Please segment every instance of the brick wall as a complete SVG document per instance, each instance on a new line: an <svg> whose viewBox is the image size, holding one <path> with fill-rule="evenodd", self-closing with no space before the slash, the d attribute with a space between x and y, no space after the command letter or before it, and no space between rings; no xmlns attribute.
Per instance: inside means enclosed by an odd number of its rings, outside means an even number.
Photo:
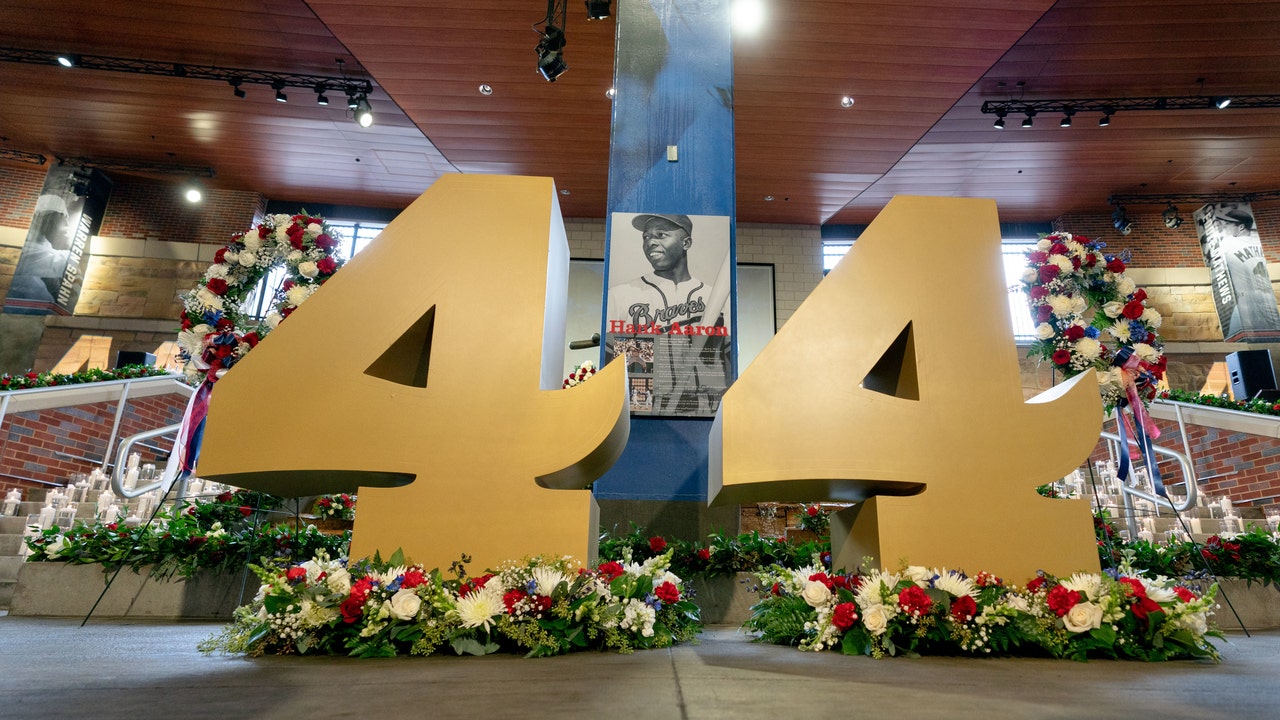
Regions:
<svg viewBox="0 0 1280 720"><path fill-rule="evenodd" d="M70 407L9 414L0 429L0 494L12 488L41 487L38 483L22 482L23 478L64 484L72 473L86 473L100 463L64 458L57 453L101 458L111 431L117 406L113 401ZM181 418L187 399L184 395L174 393L130 400L121 419L118 440L136 433L175 423ZM150 451L143 451L143 462L161 464Z"/></svg>
<svg viewBox="0 0 1280 720"><path fill-rule="evenodd" d="M180 194L181 183L144 180L132 178L114 177L115 182L99 236L219 244L226 244L234 233L249 229L256 218L262 215L267 200L262 195L252 192L220 190L206 190L204 200L197 204L188 203Z"/></svg>
<svg viewBox="0 0 1280 720"><path fill-rule="evenodd" d="M1200 205L1187 204L1179 206L1184 222L1177 230L1165 228L1162 216L1163 208L1148 206L1127 209L1127 214L1133 222L1131 233L1124 237L1114 229L1110 213L1088 214L1066 214L1056 219L1053 225L1056 229L1101 240L1107 244L1108 250L1118 253L1128 249L1132 254L1131 266L1143 268L1189 267L1205 267L1192 214ZM1280 262L1280 203L1273 201L1258 201L1252 206L1263 249L1268 262Z"/></svg>
<svg viewBox="0 0 1280 720"><path fill-rule="evenodd" d="M36 201L40 194L48 170L47 166L8 166L0 167L0 225L25 228L29 226L34 212Z"/></svg>

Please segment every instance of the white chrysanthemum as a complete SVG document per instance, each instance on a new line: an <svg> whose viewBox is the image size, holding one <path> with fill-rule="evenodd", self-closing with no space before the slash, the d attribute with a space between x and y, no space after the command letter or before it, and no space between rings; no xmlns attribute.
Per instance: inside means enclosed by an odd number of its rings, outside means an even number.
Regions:
<svg viewBox="0 0 1280 720"><path fill-rule="evenodd" d="M462 626L467 628L484 627L487 631L492 627L495 617L504 612L500 586L495 583L474 591L464 597L459 597L455 605L455 610Z"/></svg>
<svg viewBox="0 0 1280 720"><path fill-rule="evenodd" d="M1176 602L1178 599L1177 595L1168 587L1166 583L1159 580L1153 581L1141 577L1139 578L1146 590L1148 598L1158 603L1166 604Z"/></svg>
<svg viewBox="0 0 1280 720"><path fill-rule="evenodd" d="M223 254L223 263L230 265L234 265L238 262L240 254L235 250L227 248Z"/></svg>
<svg viewBox="0 0 1280 720"><path fill-rule="evenodd" d="M1063 244L1067 247L1072 256L1084 258L1083 257L1086 253L1084 245L1072 239L1067 238L1063 240Z"/></svg>
<svg viewBox="0 0 1280 720"><path fill-rule="evenodd" d="M310 261L302 261L297 266L297 271L303 276L312 279L318 276L319 272L317 263Z"/></svg>
<svg viewBox="0 0 1280 720"><path fill-rule="evenodd" d="M976 598L978 593L973 581L954 571L948 571L944 569L934 581L934 587L950 594L955 597L967 596Z"/></svg>
<svg viewBox="0 0 1280 720"><path fill-rule="evenodd" d="M195 292L195 300L199 303L200 307L206 310L221 311L224 307L222 298L211 292L206 286L202 286Z"/></svg>
<svg viewBox="0 0 1280 720"><path fill-rule="evenodd" d="M1036 249L1040 251L1047 251L1051 247L1052 243L1047 239L1043 238L1038 241L1036 245Z"/></svg>
<svg viewBox="0 0 1280 720"><path fill-rule="evenodd" d="M1089 361L1096 360L1101 351L1101 345L1096 339L1085 337L1075 342L1075 350L1078 355Z"/></svg>
<svg viewBox="0 0 1280 720"><path fill-rule="evenodd" d="M226 279L228 275L228 266L223 263L215 263L208 267L204 275L206 281L211 279L220 278Z"/></svg>
<svg viewBox="0 0 1280 720"><path fill-rule="evenodd" d="M305 256L301 251L295 249L289 251L285 256L285 261L291 264L296 264L302 261Z"/></svg>
<svg viewBox="0 0 1280 720"><path fill-rule="evenodd" d="M1055 329L1048 323L1040 323L1036 328L1036 337L1040 340L1046 340L1054 336L1056 333Z"/></svg>
<svg viewBox="0 0 1280 720"><path fill-rule="evenodd" d="M1162 323L1162 316L1156 309L1147 307L1144 310L1140 318L1140 320L1153 328L1159 328Z"/></svg>
<svg viewBox="0 0 1280 720"><path fill-rule="evenodd" d="M240 266L248 268L248 267L252 267L257 263L258 259L256 254L252 252L247 251L239 254L238 258L238 262Z"/></svg>
<svg viewBox="0 0 1280 720"><path fill-rule="evenodd" d="M285 294L286 300L291 306L296 306L301 304L310 296L314 290L313 286L305 285L293 285Z"/></svg>
<svg viewBox="0 0 1280 720"><path fill-rule="evenodd" d="M194 326L191 330L180 331L177 338L178 347L192 357L199 357L203 350L204 337L212 330L211 326L204 324Z"/></svg>
<svg viewBox="0 0 1280 720"><path fill-rule="evenodd" d="M1116 288L1119 294L1126 297L1133 294L1136 290L1136 283L1130 278L1126 276L1121 276L1117 279Z"/></svg>
<svg viewBox="0 0 1280 720"><path fill-rule="evenodd" d="M262 242L256 230L246 234L242 239L244 245L246 250L252 252L257 252L262 246Z"/></svg>
<svg viewBox="0 0 1280 720"><path fill-rule="evenodd" d="M292 215L281 213L267 215L267 222L274 227L286 227L292 223Z"/></svg>
<svg viewBox="0 0 1280 720"><path fill-rule="evenodd" d="M1122 313L1124 304L1116 301L1104 303L1101 309L1105 313L1107 317L1115 319L1119 317Z"/></svg>
<svg viewBox="0 0 1280 720"><path fill-rule="evenodd" d="M1057 254L1053 254L1048 257L1048 261L1058 267L1062 273L1071 273L1075 269L1069 258L1063 255Z"/></svg>
<svg viewBox="0 0 1280 720"><path fill-rule="evenodd" d="M1100 598L1101 593L1102 581L1100 575L1085 573L1077 573L1068 578L1060 583L1066 588L1082 593L1089 601L1095 601Z"/></svg>
<svg viewBox="0 0 1280 720"><path fill-rule="evenodd" d="M1111 336L1122 342L1128 342L1131 335L1131 329L1127 322L1119 322L1109 327L1107 331Z"/></svg>
<svg viewBox="0 0 1280 720"><path fill-rule="evenodd" d="M1064 295L1051 295L1046 299L1047 303L1051 308L1054 315L1060 317L1066 317L1073 314L1074 303L1071 297Z"/></svg>
<svg viewBox="0 0 1280 720"><path fill-rule="evenodd" d="M861 584L855 594L855 601L860 609L865 609L884 602L887 596L901 579L897 574L887 573L878 569L865 575Z"/></svg>
<svg viewBox="0 0 1280 720"><path fill-rule="evenodd" d="M375 578L382 587L386 587L396 580L399 576L403 575L406 570L406 566L397 566L384 571L379 571L371 573L370 577Z"/></svg>
<svg viewBox="0 0 1280 720"><path fill-rule="evenodd" d="M555 588L562 582L569 582L570 578L566 575L553 567L540 566L533 569L532 576L535 583L535 594L546 596L551 596Z"/></svg>
<svg viewBox="0 0 1280 720"><path fill-rule="evenodd" d="M1142 360L1149 362L1155 362L1160 358L1160 353L1152 346L1146 343L1135 343L1132 347L1134 353Z"/></svg>

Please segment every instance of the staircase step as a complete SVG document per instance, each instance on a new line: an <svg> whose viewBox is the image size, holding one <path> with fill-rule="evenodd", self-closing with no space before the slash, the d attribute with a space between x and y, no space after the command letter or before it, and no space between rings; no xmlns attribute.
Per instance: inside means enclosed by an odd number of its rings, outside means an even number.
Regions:
<svg viewBox="0 0 1280 720"><path fill-rule="evenodd" d="M0 580L0 610L8 610L11 606L12 599L14 595L17 584L16 580Z"/></svg>
<svg viewBox="0 0 1280 720"><path fill-rule="evenodd" d="M0 535L0 557L13 556L17 556L23 545L21 535Z"/></svg>
<svg viewBox="0 0 1280 720"><path fill-rule="evenodd" d="M27 526L27 516L6 517L0 517L0 535L11 534L22 534Z"/></svg>
<svg viewBox="0 0 1280 720"><path fill-rule="evenodd" d="M16 557L0 557L0 582L7 581L15 581L23 563L23 558Z"/></svg>

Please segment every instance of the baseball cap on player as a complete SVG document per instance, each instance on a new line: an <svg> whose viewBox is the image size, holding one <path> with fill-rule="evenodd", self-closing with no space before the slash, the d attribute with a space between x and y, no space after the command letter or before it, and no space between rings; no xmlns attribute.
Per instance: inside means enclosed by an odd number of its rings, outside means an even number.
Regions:
<svg viewBox="0 0 1280 720"><path fill-rule="evenodd" d="M690 218L686 215L646 214L639 214L633 218L632 223L633 227L643 232L648 222L653 219L663 219L685 230L687 234L692 235L692 223Z"/></svg>

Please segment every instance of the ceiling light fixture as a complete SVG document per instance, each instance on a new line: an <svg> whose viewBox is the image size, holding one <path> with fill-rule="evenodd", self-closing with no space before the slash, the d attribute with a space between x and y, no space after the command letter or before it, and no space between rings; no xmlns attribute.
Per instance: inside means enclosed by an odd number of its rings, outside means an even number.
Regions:
<svg viewBox="0 0 1280 720"><path fill-rule="evenodd" d="M1003 130L1005 127L1005 113L997 113L997 119L993 122L993 128Z"/></svg>
<svg viewBox="0 0 1280 720"><path fill-rule="evenodd" d="M71 54L60 54L55 57L56 62L63 67L68 68L75 67L78 63L78 56Z"/></svg>
<svg viewBox="0 0 1280 720"><path fill-rule="evenodd" d="M203 199L203 188L199 182L192 180L184 186L184 196L188 203L200 203Z"/></svg>
<svg viewBox="0 0 1280 720"><path fill-rule="evenodd" d="M1168 207L1162 213L1163 222L1168 229L1178 229L1182 224L1184 220L1180 217L1178 208L1169 201Z"/></svg>
<svg viewBox="0 0 1280 720"><path fill-rule="evenodd" d="M275 101L282 103L287 103L287 96L283 91L285 85L283 82L277 81L272 84L272 88L275 89Z"/></svg>
<svg viewBox="0 0 1280 720"><path fill-rule="evenodd" d="M317 104L323 106L329 105L329 100L325 94L325 87L322 85L317 85L314 89L317 95Z"/></svg>
<svg viewBox="0 0 1280 720"><path fill-rule="evenodd" d="M615 87L611 87L605 92L605 95L608 99L612 100L616 98L617 92Z"/></svg>
<svg viewBox="0 0 1280 720"><path fill-rule="evenodd" d="M1076 111L1072 108L1064 109L1064 116L1060 122L1060 127L1065 128L1071 127L1072 123L1072 118Z"/></svg>
<svg viewBox="0 0 1280 720"><path fill-rule="evenodd" d="M366 96L363 95L358 98L354 112L356 122L363 128L367 128L373 125L374 119L371 107Z"/></svg>
<svg viewBox="0 0 1280 720"><path fill-rule="evenodd" d="M757 33L763 25L765 14L763 4L758 0L734 0L731 7L731 21L733 30L749 35Z"/></svg>
<svg viewBox="0 0 1280 720"><path fill-rule="evenodd" d="M491 96L493 92L493 87L486 83L483 83L478 86L478 92L485 96Z"/></svg>
<svg viewBox="0 0 1280 720"><path fill-rule="evenodd" d="M1123 205L1117 205L1112 215L1113 221L1113 227L1123 235L1129 235L1132 229L1132 221L1127 215L1127 213Z"/></svg>
<svg viewBox="0 0 1280 720"><path fill-rule="evenodd" d="M585 0L585 5L587 12L587 16L589 21L608 19L611 15L611 0Z"/></svg>
<svg viewBox="0 0 1280 720"><path fill-rule="evenodd" d="M1213 98L1213 105L1218 109L1224 109L1232 103L1232 97L1221 96Z"/></svg>
<svg viewBox="0 0 1280 720"><path fill-rule="evenodd" d="M1103 115L1098 122L1099 127L1108 127L1111 122L1111 116L1115 112L1114 108L1107 106L1102 109Z"/></svg>
<svg viewBox="0 0 1280 720"><path fill-rule="evenodd" d="M238 98L246 98L246 91L241 88L242 79L237 78L234 78L227 81L233 88L233 94Z"/></svg>
<svg viewBox="0 0 1280 720"><path fill-rule="evenodd" d="M985 114L997 114L1001 112L1014 115L1033 111L1043 114L1065 113L1069 108L1079 112L1100 112L1109 116L1121 111L1159 111L1202 110L1219 108L1275 109L1280 108L1280 94L1263 95L1206 97L1202 95L1131 98L1084 98L1066 99L985 101L979 110Z"/></svg>
<svg viewBox="0 0 1280 720"><path fill-rule="evenodd" d="M1034 111L1028 111L1025 116L1021 123L1021 128L1031 128L1033 125L1033 118L1037 112Z"/></svg>
<svg viewBox="0 0 1280 720"><path fill-rule="evenodd" d="M846 109L853 107L855 103L855 99L850 96L846 95L842 97L840 102L842 107Z"/></svg>
<svg viewBox="0 0 1280 720"><path fill-rule="evenodd" d="M541 20L544 26L540 31L535 23L533 30L539 34L540 38L535 50L538 58L537 70L549 82L553 82L568 69L563 56L563 49L566 43L564 30L567 19L567 0L548 0L546 16Z"/></svg>

